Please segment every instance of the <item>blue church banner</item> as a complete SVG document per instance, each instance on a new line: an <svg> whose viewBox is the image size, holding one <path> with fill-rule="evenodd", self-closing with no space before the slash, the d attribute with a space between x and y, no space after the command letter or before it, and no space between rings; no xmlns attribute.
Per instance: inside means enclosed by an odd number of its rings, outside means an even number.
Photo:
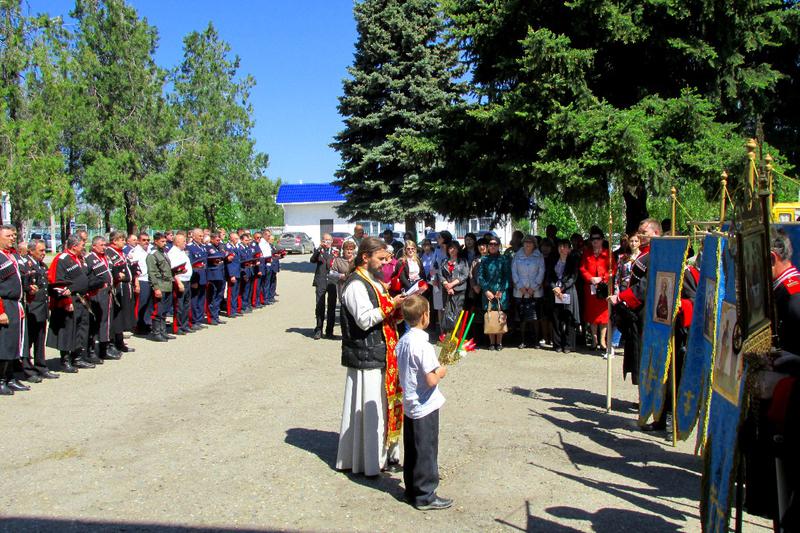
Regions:
<svg viewBox="0 0 800 533"><path fill-rule="evenodd" d="M664 408L665 388L673 353L671 338L675 319L680 305L680 294L690 240L686 237L662 237L652 239L647 277L648 283L645 306L645 315L639 381L640 406L639 415L639 424L645 424L650 416L658 417Z"/></svg>
<svg viewBox="0 0 800 533"><path fill-rule="evenodd" d="M727 238L711 235L704 238L699 281L693 307L693 316L689 331L686 355L677 394L677 407L675 411L678 439L687 440L698 422L697 450L702 449L705 441L712 386L711 375L719 314L725 293L725 280L724 273L721 269L722 255L727 247Z"/></svg>
<svg viewBox="0 0 800 533"><path fill-rule="evenodd" d="M727 532L730 515L738 430L740 424L746 367L744 359L745 348L737 349L735 340L738 336L734 260L729 248L723 249L721 270L724 283L720 283L720 292L724 289L718 320L714 361L712 367L712 391L707 438L704 450L704 469L700 507L703 531L708 533Z"/></svg>

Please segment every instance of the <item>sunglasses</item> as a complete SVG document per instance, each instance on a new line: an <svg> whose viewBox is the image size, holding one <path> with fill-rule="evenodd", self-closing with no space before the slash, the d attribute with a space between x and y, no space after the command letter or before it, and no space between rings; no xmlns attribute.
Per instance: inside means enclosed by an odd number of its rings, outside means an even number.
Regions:
<svg viewBox="0 0 800 533"><path fill-rule="evenodd" d="M499 246L499 243L495 242L491 242L490 241L489 246Z"/></svg>

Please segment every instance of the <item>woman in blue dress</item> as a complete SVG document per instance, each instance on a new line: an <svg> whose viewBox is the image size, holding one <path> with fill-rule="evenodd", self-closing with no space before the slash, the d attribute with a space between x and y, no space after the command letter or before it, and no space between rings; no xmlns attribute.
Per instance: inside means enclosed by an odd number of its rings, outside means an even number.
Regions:
<svg viewBox="0 0 800 533"><path fill-rule="evenodd" d="M489 240L488 255L481 261L478 279L482 292L483 309L489 309L490 303L493 309L497 309L499 302L499 308L503 311L507 310L509 301L508 291L510 287L511 271L509 258L500 254L500 242L495 236ZM502 341L503 333L489 335L489 350L502 350Z"/></svg>

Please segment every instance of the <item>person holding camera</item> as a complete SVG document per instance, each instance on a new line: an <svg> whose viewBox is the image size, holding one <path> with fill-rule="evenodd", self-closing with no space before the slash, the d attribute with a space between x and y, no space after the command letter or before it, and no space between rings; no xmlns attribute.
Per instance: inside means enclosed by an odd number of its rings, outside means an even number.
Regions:
<svg viewBox="0 0 800 533"><path fill-rule="evenodd" d="M336 257L332 249L332 236L327 233L322 236L322 243L312 254L310 262L315 263L316 267L313 284L316 289L316 326L314 332L314 339L319 340L322 336L323 325L326 325L325 338L333 338L333 331L335 323L335 313L337 298L336 281L329 279L329 273ZM327 314L326 311L326 297L327 299Z"/></svg>

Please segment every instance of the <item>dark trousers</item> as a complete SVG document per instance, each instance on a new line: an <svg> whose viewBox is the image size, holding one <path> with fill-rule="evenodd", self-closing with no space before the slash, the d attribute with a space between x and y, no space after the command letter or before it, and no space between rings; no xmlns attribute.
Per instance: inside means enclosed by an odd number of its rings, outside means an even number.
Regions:
<svg viewBox="0 0 800 533"><path fill-rule="evenodd" d="M198 284L197 287L190 287L191 313L191 322L194 324L205 322L206 284Z"/></svg>
<svg viewBox="0 0 800 533"><path fill-rule="evenodd" d="M47 327L46 321L40 321L29 314L26 320L28 344L21 360L23 373L28 377L32 375L42 373L48 370L45 357L45 346Z"/></svg>
<svg viewBox="0 0 800 533"><path fill-rule="evenodd" d="M90 316L88 308L76 298L73 298L73 315L74 325L73 349L71 353L73 360L84 353L88 344L90 324Z"/></svg>
<svg viewBox="0 0 800 533"><path fill-rule="evenodd" d="M209 323L219 321L220 308L224 294L225 283L224 280L209 280L207 285L208 319Z"/></svg>
<svg viewBox="0 0 800 533"><path fill-rule="evenodd" d="M152 324L153 300L152 288L149 281L141 280L139 281L140 291L137 302L137 330L141 332L147 331L147 330Z"/></svg>
<svg viewBox="0 0 800 533"><path fill-rule="evenodd" d="M234 282L228 281L226 295L226 314L228 317L235 316L238 311L238 306L239 288L240 284L238 279Z"/></svg>
<svg viewBox="0 0 800 533"><path fill-rule="evenodd" d="M269 284L268 291L268 301L273 301L276 295L277 287L277 272L270 270L268 274L270 279Z"/></svg>
<svg viewBox="0 0 800 533"><path fill-rule="evenodd" d="M263 306L267 303L269 299L269 290L271 279L272 270L267 270L264 274L259 281L259 295L258 300Z"/></svg>
<svg viewBox="0 0 800 533"><path fill-rule="evenodd" d="M435 497L435 491L439 483L438 458L439 409L419 419L414 419L404 416L403 427L404 460L403 475L405 487L405 495L408 502L414 505L424 505L430 503Z"/></svg>
<svg viewBox="0 0 800 533"><path fill-rule="evenodd" d="M252 278L248 278L242 280L240 288L241 299L240 297L241 305L241 311L246 311L251 308L252 296L252 286L253 288Z"/></svg>
<svg viewBox="0 0 800 533"><path fill-rule="evenodd" d="M188 331L189 329L190 308L191 300L191 295L187 281L183 292L178 292L177 290L173 290L172 296L173 300L173 332L177 332L179 330Z"/></svg>
<svg viewBox="0 0 800 533"><path fill-rule="evenodd" d="M324 322L327 318L326 334L333 334L335 319L336 305L337 295L336 286L332 284L326 284L325 287L316 287L316 331L322 331ZM327 297L327 314L326 311L326 295Z"/></svg>
<svg viewBox="0 0 800 533"><path fill-rule="evenodd" d="M154 334L166 334L166 317L172 308L172 292L162 292L161 298L154 298L154 301L152 317L152 329Z"/></svg>
<svg viewBox="0 0 800 533"><path fill-rule="evenodd" d="M575 350L576 330L577 320L569 310L563 305L554 304L552 316L553 326L553 344L555 349L564 349Z"/></svg>

